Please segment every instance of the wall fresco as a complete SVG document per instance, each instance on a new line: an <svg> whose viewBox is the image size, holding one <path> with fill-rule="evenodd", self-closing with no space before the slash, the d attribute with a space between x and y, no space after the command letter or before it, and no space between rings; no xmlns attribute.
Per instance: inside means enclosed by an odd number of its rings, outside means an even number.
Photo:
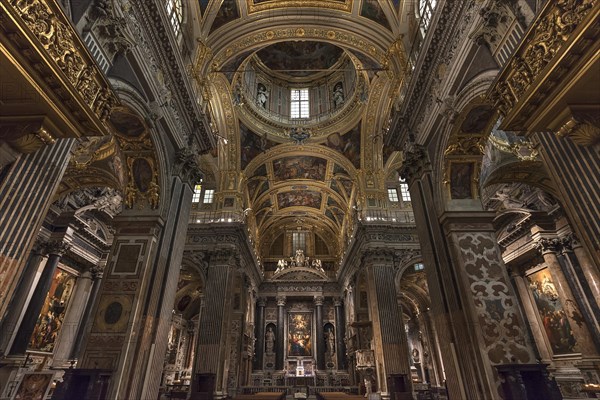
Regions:
<svg viewBox="0 0 600 400"><path fill-rule="evenodd" d="M350 131L342 135L336 132L329 135L324 145L340 153L346 157L356 168L360 168L360 123Z"/></svg>

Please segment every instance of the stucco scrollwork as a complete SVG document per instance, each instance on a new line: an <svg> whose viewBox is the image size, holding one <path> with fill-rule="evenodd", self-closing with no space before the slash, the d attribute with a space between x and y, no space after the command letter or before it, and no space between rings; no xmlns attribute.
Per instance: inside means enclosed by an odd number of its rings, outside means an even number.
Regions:
<svg viewBox="0 0 600 400"><path fill-rule="evenodd" d="M595 0L562 0L549 3L544 11L544 15L536 21L528 36L525 40L526 45L520 49L493 89L491 99L503 115L508 114L529 88L535 79L552 60L577 27L585 18L594 5Z"/></svg>
<svg viewBox="0 0 600 400"><path fill-rule="evenodd" d="M98 119L105 121L109 116L112 109L118 102L116 97L92 58L88 55L83 44L56 3L43 0L33 0L29 1L17 0L11 0L9 4L46 51L66 77L71 85L75 88Z"/></svg>

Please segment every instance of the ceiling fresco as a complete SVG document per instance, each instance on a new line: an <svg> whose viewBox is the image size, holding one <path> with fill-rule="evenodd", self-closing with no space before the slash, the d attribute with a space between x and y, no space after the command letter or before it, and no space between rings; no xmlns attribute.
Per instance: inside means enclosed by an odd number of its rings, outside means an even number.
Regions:
<svg viewBox="0 0 600 400"><path fill-rule="evenodd" d="M296 156L273 160L273 175L275 181L283 181L293 179L307 179L324 181L327 165L327 160L321 158L306 156Z"/></svg>
<svg viewBox="0 0 600 400"><path fill-rule="evenodd" d="M363 0L361 11L361 16L368 18L374 21L383 26L389 30L391 29L389 22L380 4L380 0Z"/></svg>
<svg viewBox="0 0 600 400"><path fill-rule="evenodd" d="M239 18L240 15L238 7L237 0L224 0L217 14L211 27L211 33L222 26Z"/></svg>
<svg viewBox="0 0 600 400"><path fill-rule="evenodd" d="M292 207L307 207L319 209L321 208L322 200L322 193L314 191L308 190L294 190L277 194L278 207L280 210L285 208Z"/></svg>
<svg viewBox="0 0 600 400"><path fill-rule="evenodd" d="M353 0L288 0L284 1L280 0L246 0L249 13L260 11L291 7L300 7L323 8L340 10L348 12L351 10Z"/></svg>
<svg viewBox="0 0 600 400"><path fill-rule="evenodd" d="M353 129L343 135L336 132L327 136L326 141L324 145L344 155L356 168L360 168L360 146L361 142L360 125L360 121Z"/></svg>
<svg viewBox="0 0 600 400"><path fill-rule="evenodd" d="M341 48L324 42L308 41L292 41L288 42L282 42L271 45L257 52L258 57L266 67L274 71L284 72L288 75L295 77L304 77L321 70L327 70L336 64L344 52Z"/></svg>
<svg viewBox="0 0 600 400"><path fill-rule="evenodd" d="M223 85L210 92L215 101L223 100L228 103L212 109L225 120L230 121L221 135L233 139L219 151L218 165L231 166L226 174L216 175L217 189L243 191L240 205L247 215L252 234L260 246L265 246L282 232L302 226L320 229L325 237L339 247L348 236L355 204L364 201L366 194L359 177L373 176L383 158L370 156L375 146L370 138L379 127L370 123L369 111L390 107L391 92L382 91L398 74L377 73L389 69L388 51L400 32L392 32L392 27L397 30L398 9L405 3L399 1L341 0L287 0L199 1L203 12L205 43L209 51L202 60L205 70L222 76ZM324 16L343 15L347 22L365 29L370 25L378 35L348 36L344 27L306 27L290 30L285 24L295 16L302 16L308 12ZM284 91L304 84L310 91L311 117L305 121L292 121L292 117L276 112L290 106L290 97ZM257 84L268 78L272 79L268 100L273 109L254 109ZM336 82L344 82L344 90L348 90L343 107L331 108ZM244 41L228 42L229 33L242 28L256 20L254 33L247 31ZM295 143L289 138L291 127L305 127L311 132L307 141ZM270 24L260 13L273 10L277 11L265 16L277 20L279 25ZM375 182L368 190L381 190ZM392 155L390 151L385 154L386 161Z"/></svg>
<svg viewBox="0 0 600 400"><path fill-rule="evenodd" d="M239 126L240 134L240 164L242 169L245 169L246 167L255 157L276 145L276 143L269 140L265 137L259 135L252 131L241 122Z"/></svg>

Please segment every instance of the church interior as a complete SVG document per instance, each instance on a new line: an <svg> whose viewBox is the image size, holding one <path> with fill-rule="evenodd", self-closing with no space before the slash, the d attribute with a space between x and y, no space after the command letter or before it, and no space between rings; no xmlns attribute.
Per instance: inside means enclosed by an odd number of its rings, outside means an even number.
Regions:
<svg viewBox="0 0 600 400"><path fill-rule="evenodd" d="M0 0L0 400L342 399L546 400L600 398L600 0Z"/></svg>

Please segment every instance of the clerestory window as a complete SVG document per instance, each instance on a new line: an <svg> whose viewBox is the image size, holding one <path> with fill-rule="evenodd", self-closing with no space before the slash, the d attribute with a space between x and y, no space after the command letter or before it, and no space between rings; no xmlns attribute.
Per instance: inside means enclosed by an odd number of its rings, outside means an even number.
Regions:
<svg viewBox="0 0 600 400"><path fill-rule="evenodd" d="M400 179L400 192L402 200L405 201L410 202L411 200L408 184L401 178Z"/></svg>
<svg viewBox="0 0 600 400"><path fill-rule="evenodd" d="M434 10L437 4L437 0L419 0L419 7L418 11L420 20L420 25L423 35L424 35L430 25Z"/></svg>
<svg viewBox="0 0 600 400"><path fill-rule="evenodd" d="M166 5L167 15L172 27L174 33L177 38L181 32L181 28L183 19L182 0L166 0Z"/></svg>
<svg viewBox="0 0 600 400"><path fill-rule="evenodd" d="M290 112L291 118L297 119L304 118L309 118L309 92L308 88L304 88L300 89L291 89L291 93L290 100L291 108Z"/></svg>
<svg viewBox="0 0 600 400"><path fill-rule="evenodd" d="M193 204L194 203L199 203L201 199L202 187L202 185L200 184L196 184L194 187L194 191L192 199Z"/></svg>

